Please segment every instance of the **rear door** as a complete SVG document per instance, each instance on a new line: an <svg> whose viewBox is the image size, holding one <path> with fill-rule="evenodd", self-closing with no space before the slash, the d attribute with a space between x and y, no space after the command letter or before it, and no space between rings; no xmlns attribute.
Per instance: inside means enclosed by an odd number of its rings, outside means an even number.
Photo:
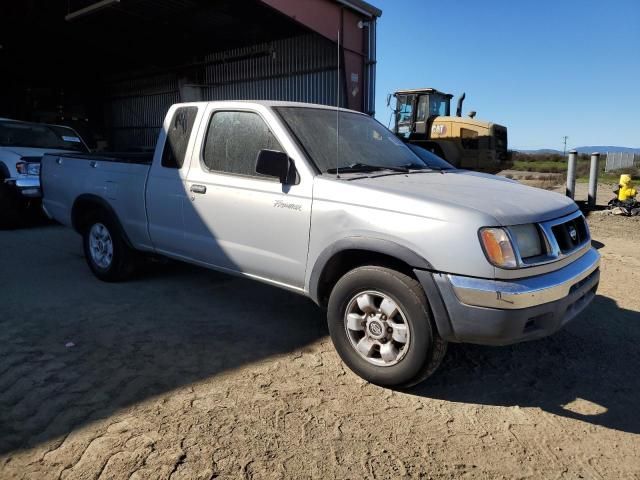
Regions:
<svg viewBox="0 0 640 480"><path fill-rule="evenodd" d="M155 248L158 252L176 255L184 255L184 226L182 208L187 199L186 180L189 164L184 159L188 159L193 148L196 126L202 115L203 108L195 105L174 106L169 110L159 138L152 167L148 178L145 196L148 222L149 235Z"/></svg>
<svg viewBox="0 0 640 480"><path fill-rule="evenodd" d="M187 181L189 200L184 210L186 243L191 257L207 264L300 289L304 286L312 197L313 176L300 153L272 111L267 108L221 108L219 104L208 109L199 132L198 151L194 151ZM256 157L261 148L286 152L295 162L299 177L297 184L284 186L277 179L263 176L255 172Z"/></svg>

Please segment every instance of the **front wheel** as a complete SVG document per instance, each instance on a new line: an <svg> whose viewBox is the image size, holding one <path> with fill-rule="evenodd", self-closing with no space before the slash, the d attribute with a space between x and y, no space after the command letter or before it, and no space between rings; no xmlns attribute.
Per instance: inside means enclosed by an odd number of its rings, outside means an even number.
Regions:
<svg viewBox="0 0 640 480"><path fill-rule="evenodd" d="M415 279L391 269L375 266L364 266L350 271L337 282L330 296L328 308L328 321L330 334L336 349L347 366L359 376L372 383L384 386L407 387L423 381L437 369L446 352L446 343L438 334L432 321L427 299L421 286Z"/></svg>
<svg viewBox="0 0 640 480"><path fill-rule="evenodd" d="M136 252L128 246L115 224L108 215L99 213L92 216L90 221L86 225L83 235L83 244L86 261L95 276L104 281L111 282L120 281L127 278L133 273L136 263Z"/></svg>

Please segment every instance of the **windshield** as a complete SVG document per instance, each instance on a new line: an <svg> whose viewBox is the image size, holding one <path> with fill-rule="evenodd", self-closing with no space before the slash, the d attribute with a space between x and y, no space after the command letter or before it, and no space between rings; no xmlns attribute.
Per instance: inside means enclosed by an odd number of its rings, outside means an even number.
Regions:
<svg viewBox="0 0 640 480"><path fill-rule="evenodd" d="M48 149L59 149L86 152L87 149L76 132L72 129L66 127L10 121L8 122L0 122L0 146L24 147Z"/></svg>
<svg viewBox="0 0 640 480"><path fill-rule="evenodd" d="M427 168L423 161L392 133L379 123L370 117L360 114L342 111L337 115L336 110L299 107L279 107L276 108L318 168L323 173L335 173L335 168L365 170L368 166L380 169L423 169ZM336 124L339 124L339 136L336 135Z"/></svg>

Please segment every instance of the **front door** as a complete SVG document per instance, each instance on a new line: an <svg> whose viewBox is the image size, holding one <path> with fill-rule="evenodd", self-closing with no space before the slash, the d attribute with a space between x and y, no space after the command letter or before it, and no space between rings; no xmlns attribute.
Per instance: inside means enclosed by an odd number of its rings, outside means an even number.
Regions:
<svg viewBox="0 0 640 480"><path fill-rule="evenodd" d="M190 257L216 267L242 273L297 288L303 288L308 248L313 177L303 169L298 168L299 180L296 185L284 186L276 179L255 173L255 160L261 148L287 152L295 160L298 153L289 151L295 148L279 124L276 129L267 126L278 122L270 111L234 110L217 110L209 111L199 135L202 150L194 152L187 180L188 198L183 209L185 225L185 244Z"/></svg>

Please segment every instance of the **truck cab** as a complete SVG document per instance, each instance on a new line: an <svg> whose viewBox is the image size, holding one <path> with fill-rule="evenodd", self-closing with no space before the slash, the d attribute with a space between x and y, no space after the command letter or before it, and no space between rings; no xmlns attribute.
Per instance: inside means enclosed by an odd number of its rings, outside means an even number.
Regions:
<svg viewBox="0 0 640 480"><path fill-rule="evenodd" d="M456 115L451 116L451 101L453 95L430 88L412 90L398 90L393 95L397 102L394 111L395 120L393 130L395 134L406 142L418 145L438 155L457 167L494 173L510 166L507 145L507 127L490 122L475 119L475 112L471 112L468 117L462 117L462 104L465 94L459 98Z"/></svg>

